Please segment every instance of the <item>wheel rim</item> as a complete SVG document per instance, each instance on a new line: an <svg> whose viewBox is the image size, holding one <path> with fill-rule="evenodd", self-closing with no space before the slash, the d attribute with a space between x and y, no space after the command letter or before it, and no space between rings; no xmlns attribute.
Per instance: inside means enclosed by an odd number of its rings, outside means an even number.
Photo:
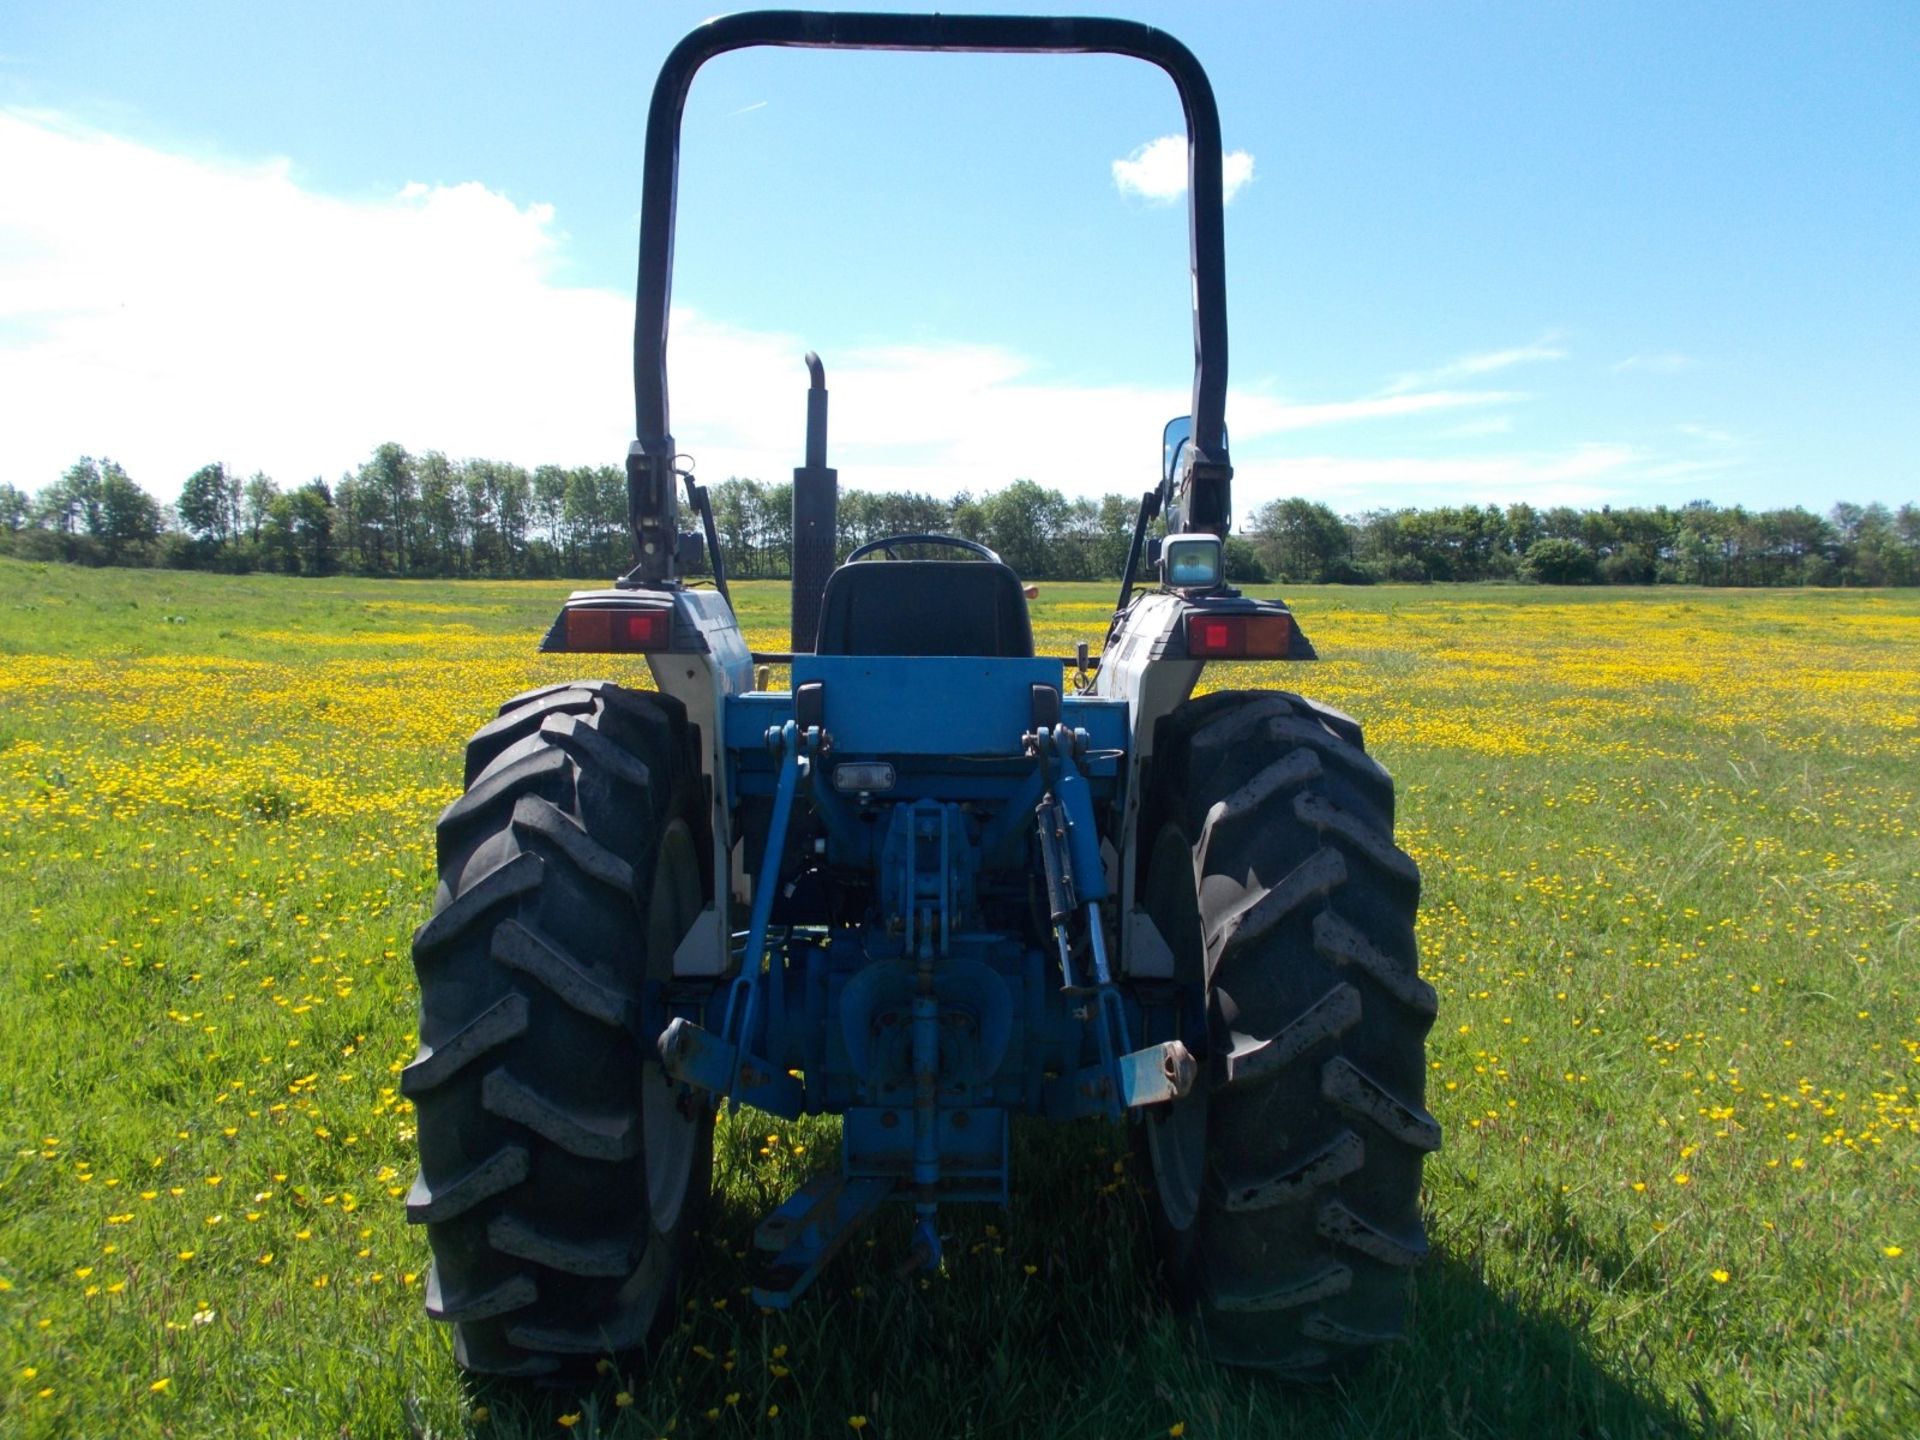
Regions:
<svg viewBox="0 0 1920 1440"><path fill-rule="evenodd" d="M1190 1229L1197 1215L1205 1182L1208 1086L1204 1056L1201 1071L1188 1095L1158 1110L1146 1120L1146 1141L1158 1200L1167 1222L1176 1232ZM1157 837L1148 870L1146 910L1174 955L1174 979L1181 986L1203 985L1203 950L1191 849L1176 827L1168 824Z"/></svg>
<svg viewBox="0 0 1920 1440"><path fill-rule="evenodd" d="M655 1231L665 1233L674 1229L687 1194L699 1140L699 1115L651 1054L643 1070L641 1116L650 1218ZM647 973L650 980L670 979L673 953L702 908L698 859L690 829L683 820L673 820L661 839L647 912Z"/></svg>
<svg viewBox="0 0 1920 1440"><path fill-rule="evenodd" d="M1170 1226L1179 1232L1190 1229L1198 1212L1204 1178L1206 1122L1206 1101L1204 1091L1197 1089L1184 1098L1170 1104L1167 1114L1148 1119L1146 1136L1159 1202Z"/></svg>

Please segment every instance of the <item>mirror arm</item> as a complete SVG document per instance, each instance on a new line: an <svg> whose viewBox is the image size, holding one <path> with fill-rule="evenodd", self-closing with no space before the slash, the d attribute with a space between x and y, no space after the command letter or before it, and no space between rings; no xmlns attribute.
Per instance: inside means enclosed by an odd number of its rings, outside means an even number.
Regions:
<svg viewBox="0 0 1920 1440"><path fill-rule="evenodd" d="M1144 549L1147 529L1152 520L1161 512L1166 485L1164 481L1160 487L1143 495L1124 569L1119 597L1116 606L1116 616L1127 608L1132 596L1139 561Z"/></svg>

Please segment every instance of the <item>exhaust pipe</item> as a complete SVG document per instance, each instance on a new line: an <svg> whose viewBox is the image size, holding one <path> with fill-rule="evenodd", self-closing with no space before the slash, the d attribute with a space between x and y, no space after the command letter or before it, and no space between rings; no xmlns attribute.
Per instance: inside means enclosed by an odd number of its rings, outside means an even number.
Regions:
<svg viewBox="0 0 1920 1440"><path fill-rule="evenodd" d="M837 471L826 465L828 391L825 386L823 365L816 353L808 352L805 359L811 380L808 396L805 465L794 469L792 511L792 593L790 647L794 653L811 653L815 647L823 591L837 559Z"/></svg>

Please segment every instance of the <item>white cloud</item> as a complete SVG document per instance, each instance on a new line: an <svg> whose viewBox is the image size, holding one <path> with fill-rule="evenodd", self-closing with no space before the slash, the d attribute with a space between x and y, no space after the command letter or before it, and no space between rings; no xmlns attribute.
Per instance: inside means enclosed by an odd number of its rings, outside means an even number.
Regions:
<svg viewBox="0 0 1920 1440"><path fill-rule="evenodd" d="M514 201L477 183L408 186L383 198L344 200L306 190L286 159L247 164L173 155L44 117L0 110L0 397L0 480L38 490L81 454L110 455L168 499L195 467L216 459L292 483L358 466L381 441L530 463L619 463L631 434L631 295L561 286L554 279L563 237L551 207ZM1181 385L1090 385L1044 377L1030 358L999 346L883 344L829 355L834 463L853 488L981 491L1023 475L1072 495L1137 494L1157 481L1160 426L1189 400ZM1471 498L1581 501L1636 468L1633 452L1592 445L1561 455L1351 458L1332 440L1309 441L1320 454L1278 459L1276 450L1310 436L1355 435L1372 450L1413 417L1464 414L1525 400L1524 394L1445 383L1559 353L1545 341L1443 365L1430 384L1310 402L1239 388L1228 400L1244 502L1299 492L1351 507ZM670 365L675 439L709 481L735 474L779 481L800 461L805 411L801 337L740 327L681 307L673 313Z"/></svg>
<svg viewBox="0 0 1920 1440"><path fill-rule="evenodd" d="M480 185L408 186L382 199L344 200L304 190L287 160L245 164L176 156L41 116L0 113L0 362L8 421L0 430L0 479L37 490L83 453L114 456L155 493L171 497L186 474L214 458L291 483L357 466L380 441L535 463L618 463L631 435L631 296L553 282L560 238L550 206L517 203ZM944 344L831 354L835 460L851 485L976 491L1024 474L1075 493L1145 489L1156 477L1160 425L1187 402L1182 390L1036 383L1026 358L990 347ZM800 337L745 329L681 307L673 314L670 365L675 436L706 476L783 477L802 457L805 378Z"/></svg>
<svg viewBox="0 0 1920 1440"><path fill-rule="evenodd" d="M1236 482L1263 496L1306 496L1344 512L1381 505L1500 504L1524 501L1537 505L1592 506L1617 497L1642 477L1643 453L1627 446L1587 443L1561 453L1541 452L1479 457L1365 457L1314 455L1236 464Z"/></svg>
<svg viewBox="0 0 1920 1440"><path fill-rule="evenodd" d="M1662 461L1644 466L1638 478L1652 485L1667 486L1677 481L1691 482L1722 476L1735 469L1740 462L1729 456L1702 459Z"/></svg>
<svg viewBox="0 0 1920 1440"><path fill-rule="evenodd" d="M1488 352L1468 354L1426 371L1405 373L1388 384L1384 393L1391 395L1487 374L1519 365L1564 359L1567 352L1556 343L1551 333L1529 344Z"/></svg>
<svg viewBox="0 0 1920 1440"><path fill-rule="evenodd" d="M1678 352L1630 356L1616 362L1608 368L1615 373L1625 373L1640 372L1658 374L1674 374L1697 367L1699 360Z"/></svg>
<svg viewBox="0 0 1920 1440"><path fill-rule="evenodd" d="M0 320L16 338L0 346L0 391L9 397L10 422L0 437L0 474L30 489L47 483L80 453L111 454L158 494L170 495L190 471L215 458L293 483L356 466L380 441L530 462L618 462L630 435L630 298L618 292L561 287L550 279L559 246L551 207L518 204L478 184L406 187L386 198L349 202L303 190L286 160L241 164L175 156L46 118L0 113L0 184L15 202L0 225ZM884 346L830 357L835 461L854 485L950 492L1028 476L1072 493L1144 489L1155 481L1160 424L1187 404L1183 389L1040 382L1026 357L990 346ZM670 369L676 438L706 476L782 477L797 462L802 433L800 338L740 328L684 308L674 311ZM1229 414L1241 440L1502 402L1511 394L1444 390L1307 404L1235 391ZM105 194L133 224L104 223L94 198Z"/></svg>
<svg viewBox="0 0 1920 1440"><path fill-rule="evenodd" d="M1111 161L1111 170L1116 186L1124 193L1135 194L1154 201L1169 202L1183 196L1187 190L1188 142L1186 135L1162 136L1137 148L1128 157ZM1227 151L1222 158L1223 203L1230 203L1239 191L1253 180L1255 159L1249 151Z"/></svg>
<svg viewBox="0 0 1920 1440"><path fill-rule="evenodd" d="M408 188L382 201L342 201L301 189L285 160L248 165L183 158L39 117L0 113L0 191L10 198L0 229L0 321L15 338L0 348L0 387L11 415L0 450L8 480L38 487L81 453L111 454L152 489L167 495L198 465L217 458L294 482L356 464L383 438L480 454L561 459L620 456L625 443L628 304L612 294L556 288L547 278L556 247L551 207L517 204L476 184Z"/></svg>
<svg viewBox="0 0 1920 1440"><path fill-rule="evenodd" d="M1513 403L1526 399L1521 393L1500 391L1449 390L1373 396L1350 400L1305 404L1283 401L1259 394L1235 393L1229 412L1232 435L1243 440L1298 430L1409 416L1437 411Z"/></svg>

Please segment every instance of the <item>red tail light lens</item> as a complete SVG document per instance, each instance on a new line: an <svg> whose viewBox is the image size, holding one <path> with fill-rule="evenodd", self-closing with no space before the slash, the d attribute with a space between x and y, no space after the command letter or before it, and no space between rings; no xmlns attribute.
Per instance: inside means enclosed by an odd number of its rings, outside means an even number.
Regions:
<svg viewBox="0 0 1920 1440"><path fill-rule="evenodd" d="M1197 659L1283 659L1289 653L1293 631L1291 616L1284 614L1211 614L1202 612L1189 614L1185 620L1188 656Z"/></svg>
<svg viewBox="0 0 1920 1440"><path fill-rule="evenodd" d="M593 652L640 652L671 649L672 611L664 609L637 610L583 607L566 611L566 648L570 651Z"/></svg>

